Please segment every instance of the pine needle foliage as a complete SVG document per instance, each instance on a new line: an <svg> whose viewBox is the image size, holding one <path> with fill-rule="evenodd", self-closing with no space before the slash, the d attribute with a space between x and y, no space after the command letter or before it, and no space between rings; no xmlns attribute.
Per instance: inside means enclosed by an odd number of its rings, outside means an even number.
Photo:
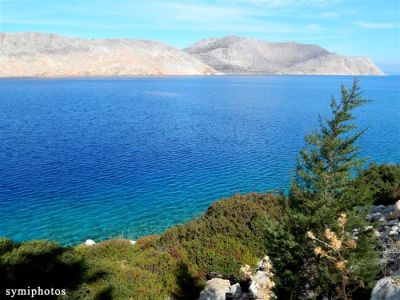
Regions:
<svg viewBox="0 0 400 300"><path fill-rule="evenodd" d="M312 244L306 236L306 231L312 231L318 236L323 235L327 229L337 230L337 216L343 212L350 218L347 225L349 231L356 230L360 231L358 238L358 248L352 255L348 262L350 268L364 263L369 268L360 268L356 274L365 286L371 285L377 270L377 257L375 249L376 243L369 233L362 231L367 225L365 219L370 204L372 200L371 193L366 189L353 184L355 176L362 166L365 160L359 157L359 148L356 143L366 130L358 130L356 125L352 122L354 118L353 111L368 102L362 95L356 79L349 90L341 85L341 98L339 102L332 98L331 105L331 117L319 118L319 129L306 136L306 146L299 154L296 172L289 191L289 209L290 221L285 225L297 245L290 250L294 259L286 265L293 270L291 277L281 278L286 286L295 286L296 291L281 286L281 296L288 297L304 297L305 293L327 296L335 291L332 278L337 276L326 264L323 260L315 258Z"/></svg>
<svg viewBox="0 0 400 300"><path fill-rule="evenodd" d="M361 137L365 130L356 131L357 126L349 122L354 119L352 111L369 101L362 97L357 79L356 79L349 91L343 84L341 87L341 101L338 103L333 97L330 106L331 108L332 118L319 118L319 131L315 131L306 136L305 140L307 145L300 153L297 166L297 171L290 190L291 206L298 211L307 214L313 214L322 208L333 209L339 211L353 207L355 203L349 202L345 203L342 199L346 192L352 178L352 174L363 164L364 160L359 158L359 147L354 144Z"/></svg>

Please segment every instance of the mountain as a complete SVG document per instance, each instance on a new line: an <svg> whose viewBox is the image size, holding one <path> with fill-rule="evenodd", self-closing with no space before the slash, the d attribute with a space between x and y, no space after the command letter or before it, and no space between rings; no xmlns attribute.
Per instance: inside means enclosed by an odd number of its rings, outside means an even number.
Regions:
<svg viewBox="0 0 400 300"><path fill-rule="evenodd" d="M63 37L55 34L37 33L0 33L0 76L74 76L91 75L95 76L132 75L207 75L216 73L213 69L181 50L156 41L123 39L94 39L88 40Z"/></svg>
<svg viewBox="0 0 400 300"><path fill-rule="evenodd" d="M361 57L349 57L329 52L319 46L289 42L285 43L272 43L244 37L232 37L214 38L205 39L183 50L189 54L194 56L203 62L221 73L230 74L296 74L319 75L385 75L369 58Z"/></svg>
<svg viewBox="0 0 400 300"><path fill-rule="evenodd" d="M79 39L44 33L0 33L0 76L108 76L131 75L209 75L221 73L226 74L299 74L322 75L383 75L382 71L368 58L360 57L348 57L330 52L316 45L309 45L294 43L271 43L243 37L230 37L205 39L183 50L156 41L125 39Z"/></svg>

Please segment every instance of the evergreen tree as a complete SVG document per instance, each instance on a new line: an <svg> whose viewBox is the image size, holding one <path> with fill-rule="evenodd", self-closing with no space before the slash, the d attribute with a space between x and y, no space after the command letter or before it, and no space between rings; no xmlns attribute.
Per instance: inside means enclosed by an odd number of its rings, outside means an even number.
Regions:
<svg viewBox="0 0 400 300"><path fill-rule="evenodd" d="M300 151L296 175L292 183L290 191L290 201L292 209L312 219L308 225L322 226L326 223L330 224L336 219L339 212L351 209L355 206L365 204L366 197L348 197L351 191L350 184L354 174L362 165L365 160L358 158L359 149L355 144L365 130L353 132L358 128L354 124L350 123L354 118L352 111L356 108L361 106L367 102L361 95L358 83L355 79L349 92L343 84L341 88L341 100L338 104L333 97L330 105L332 114L331 119L319 117L319 130L307 135L305 139L307 144L306 148Z"/></svg>
<svg viewBox="0 0 400 300"><path fill-rule="evenodd" d="M349 91L343 84L341 88L341 99L339 103L333 98L331 102L332 118L319 118L319 130L306 136L306 146L300 153L295 177L290 187L288 217L283 226L297 245L281 251L290 251L293 259L281 268L288 270L280 279L279 293L282 298L304 296L305 285L316 294L328 296L335 293L338 274L336 269L331 267L326 261L315 255L315 246L306 235L306 231L311 231L322 237L328 228L334 232L338 230L337 219L339 215L345 213L349 218L344 232L350 236L356 229L360 233L356 236L358 248L348 255L349 259L347 267L353 270L353 276L360 282L367 285L373 283L373 278L377 271L377 254L375 250L376 242L370 233L364 231L366 224L365 217L372 197L364 187L359 188L353 184L354 176L363 163L363 159L358 158L359 150L355 143L365 131L356 131L356 126L350 122L354 119L353 110L368 102L362 96L356 79Z"/></svg>

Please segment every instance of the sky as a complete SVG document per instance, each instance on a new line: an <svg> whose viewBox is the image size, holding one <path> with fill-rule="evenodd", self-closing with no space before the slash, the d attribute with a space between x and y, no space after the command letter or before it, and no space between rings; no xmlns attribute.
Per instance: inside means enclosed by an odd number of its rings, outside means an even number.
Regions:
<svg viewBox="0 0 400 300"><path fill-rule="evenodd" d="M0 32L13 32L28 31L56 33L62 35L84 38L134 38L158 40L180 48L186 47L204 38L232 35L250 37L267 41L278 42L292 41L311 44L317 44L332 52L348 55L368 56L388 74L400 74L400 0L218 0L195 0L191 1L149 0L140 1L116 0L0 0Z"/></svg>

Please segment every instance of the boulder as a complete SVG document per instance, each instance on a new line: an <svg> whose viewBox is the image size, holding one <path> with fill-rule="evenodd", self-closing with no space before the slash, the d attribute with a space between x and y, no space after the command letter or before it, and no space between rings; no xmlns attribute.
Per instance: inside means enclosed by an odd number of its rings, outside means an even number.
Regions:
<svg viewBox="0 0 400 300"><path fill-rule="evenodd" d="M373 229L373 235L377 238L379 238L381 235L379 231L375 229Z"/></svg>
<svg viewBox="0 0 400 300"><path fill-rule="evenodd" d="M230 281L228 280L218 278L214 278L206 282L206 286L202 292L200 294L200 298L199 296L198 300L225 300L226 298L226 294L230 292L231 292L231 288Z"/></svg>
<svg viewBox="0 0 400 300"><path fill-rule="evenodd" d="M400 273L399 271L396 275L388 277L383 278L378 281L373 289L371 296L371 300L396 300L400 299Z"/></svg>
<svg viewBox="0 0 400 300"><path fill-rule="evenodd" d="M230 287L230 293L233 295L240 295L242 293L240 284L238 283L234 284Z"/></svg>
<svg viewBox="0 0 400 300"><path fill-rule="evenodd" d="M87 239L84 244L87 246L92 246L96 244L97 243L93 240L89 239Z"/></svg>
<svg viewBox="0 0 400 300"><path fill-rule="evenodd" d="M254 281L260 284L261 285L263 285L269 282L270 281L270 277L269 276L266 272L262 271L257 271L254 277L253 276L253 281Z"/></svg>
<svg viewBox="0 0 400 300"><path fill-rule="evenodd" d="M398 200L394 205L392 215L391 213L391 218L394 219L400 219L400 200Z"/></svg>
<svg viewBox="0 0 400 300"><path fill-rule="evenodd" d="M242 293L242 289L239 283L235 283L230 287L230 291L226 294L226 300L245 300L249 299L253 300L254 298L251 294L250 297L246 297L246 293Z"/></svg>
<svg viewBox="0 0 400 300"><path fill-rule="evenodd" d="M249 291L258 299L275 299L276 297L272 291L274 284L271 279L273 275L272 270L272 264L270 258L266 255L257 265L256 273L250 277L251 279L251 283L249 287Z"/></svg>
<svg viewBox="0 0 400 300"><path fill-rule="evenodd" d="M263 288L264 287L268 285L270 281L269 277L265 271L257 271L255 275L252 277L252 281L250 285L249 289L253 294L254 295L258 296Z"/></svg>
<svg viewBox="0 0 400 300"><path fill-rule="evenodd" d="M270 272L272 269L272 264L270 258L267 256L266 255L263 259L258 262L257 266L257 270Z"/></svg>

